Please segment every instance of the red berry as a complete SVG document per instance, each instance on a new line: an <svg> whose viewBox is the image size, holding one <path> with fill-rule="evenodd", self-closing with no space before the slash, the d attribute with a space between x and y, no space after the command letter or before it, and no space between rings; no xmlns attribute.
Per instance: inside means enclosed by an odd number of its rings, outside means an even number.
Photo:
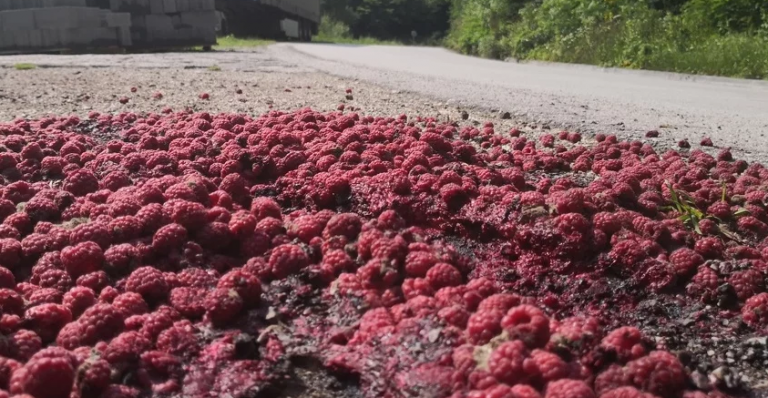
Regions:
<svg viewBox="0 0 768 398"><path fill-rule="evenodd" d="M659 396L677 396L684 388L686 384L687 378L685 370L683 366L675 356L667 352L659 351L653 351L649 355L635 360L627 364L627 372L628 380L635 386L643 390Z"/></svg>
<svg viewBox="0 0 768 398"><path fill-rule="evenodd" d="M596 398L595 394L589 386L585 382L578 380L563 379L552 382L547 385L545 398Z"/></svg>
<svg viewBox="0 0 768 398"><path fill-rule="evenodd" d="M204 304L207 318L216 326L223 326L228 324L235 320L238 316L243 307L243 300L234 289L224 289L218 288L210 291L205 298Z"/></svg>
<svg viewBox="0 0 768 398"><path fill-rule="evenodd" d="M273 276L277 279L282 279L299 271L309 264L309 259L304 251L298 246L290 244L284 244L273 249L269 259L269 266Z"/></svg>
<svg viewBox="0 0 768 398"><path fill-rule="evenodd" d="M510 337L522 340L528 347L535 348L543 347L548 341L550 337L549 322L549 318L538 308L528 305L520 305L509 310L503 318L501 322L502 328L508 333Z"/></svg>

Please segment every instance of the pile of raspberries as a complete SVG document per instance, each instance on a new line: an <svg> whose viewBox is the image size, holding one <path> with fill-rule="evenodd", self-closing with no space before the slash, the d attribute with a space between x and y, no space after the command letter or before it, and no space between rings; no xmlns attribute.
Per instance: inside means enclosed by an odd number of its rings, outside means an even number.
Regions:
<svg viewBox="0 0 768 398"><path fill-rule="evenodd" d="M584 292L608 280L621 281L629 297L677 295L689 303L706 303L758 334L768 328L768 295L765 291L768 266L768 168L735 160L726 148L714 157L700 150L657 152L650 144L600 135L584 145L580 134L567 132L530 139L521 131L496 132L491 122L477 128L440 123L431 118L377 117L302 109L292 113L274 111L258 116L165 111L161 114L90 114L88 119L51 117L0 123L0 398L258 397L289 387L292 357L313 356L328 373L356 383L365 397L542 398L723 398L727 392L693 383L688 366L635 325L615 325L600 299L584 300ZM680 202L704 215L691 222Z"/></svg>

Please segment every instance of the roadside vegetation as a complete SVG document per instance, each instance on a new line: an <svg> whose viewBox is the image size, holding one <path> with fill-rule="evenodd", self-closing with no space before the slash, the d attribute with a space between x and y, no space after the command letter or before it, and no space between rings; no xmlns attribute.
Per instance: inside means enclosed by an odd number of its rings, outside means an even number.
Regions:
<svg viewBox="0 0 768 398"><path fill-rule="evenodd" d="M441 44L463 53L498 59L508 58L589 64L612 67L620 67L763 79L768 78L768 3L761 0L410 0L327 0L323 7L324 17L316 41L337 42L427 44Z"/></svg>
<svg viewBox="0 0 768 398"><path fill-rule="evenodd" d="M217 49L222 49L243 48L258 47L268 45L274 43L274 41L261 39L257 38L244 38L236 37L232 35L228 35L226 36L222 36L217 39L218 44L212 48Z"/></svg>

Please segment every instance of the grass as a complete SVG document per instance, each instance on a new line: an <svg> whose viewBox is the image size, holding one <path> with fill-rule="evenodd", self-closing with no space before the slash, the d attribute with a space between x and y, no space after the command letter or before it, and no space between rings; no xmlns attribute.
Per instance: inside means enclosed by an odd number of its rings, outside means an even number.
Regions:
<svg viewBox="0 0 768 398"><path fill-rule="evenodd" d="M257 38L244 38L236 37L232 35L226 35L228 36L218 37L218 44L213 49L241 48L251 48L264 46L275 43L274 41L261 39Z"/></svg>
<svg viewBox="0 0 768 398"><path fill-rule="evenodd" d="M34 64L28 63L18 63L13 66L15 70L32 70L37 68L38 67Z"/></svg>
<svg viewBox="0 0 768 398"><path fill-rule="evenodd" d="M222 70L220 66L216 65L213 65L206 68L210 71L217 72Z"/></svg>
<svg viewBox="0 0 768 398"><path fill-rule="evenodd" d="M312 41L319 43L351 44L360 45L404 45L403 42L392 40L382 40L370 37L363 37L357 38L342 36L331 36L319 34L313 37Z"/></svg>

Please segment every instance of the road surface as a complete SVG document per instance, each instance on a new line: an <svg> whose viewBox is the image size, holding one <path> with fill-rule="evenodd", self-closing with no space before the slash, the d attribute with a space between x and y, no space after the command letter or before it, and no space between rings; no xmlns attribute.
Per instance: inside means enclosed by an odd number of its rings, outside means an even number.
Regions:
<svg viewBox="0 0 768 398"><path fill-rule="evenodd" d="M687 137L695 148L702 138L709 135L717 146L732 147L752 159L768 160L768 82L697 76L670 73L623 70L576 65L504 62L463 56L441 48L310 44L278 44L267 49L276 59L328 73L365 80L403 90L409 90L444 100L452 100L462 104L506 111L534 120L586 131L616 133L624 137L642 138L647 130L659 130L670 143Z"/></svg>

